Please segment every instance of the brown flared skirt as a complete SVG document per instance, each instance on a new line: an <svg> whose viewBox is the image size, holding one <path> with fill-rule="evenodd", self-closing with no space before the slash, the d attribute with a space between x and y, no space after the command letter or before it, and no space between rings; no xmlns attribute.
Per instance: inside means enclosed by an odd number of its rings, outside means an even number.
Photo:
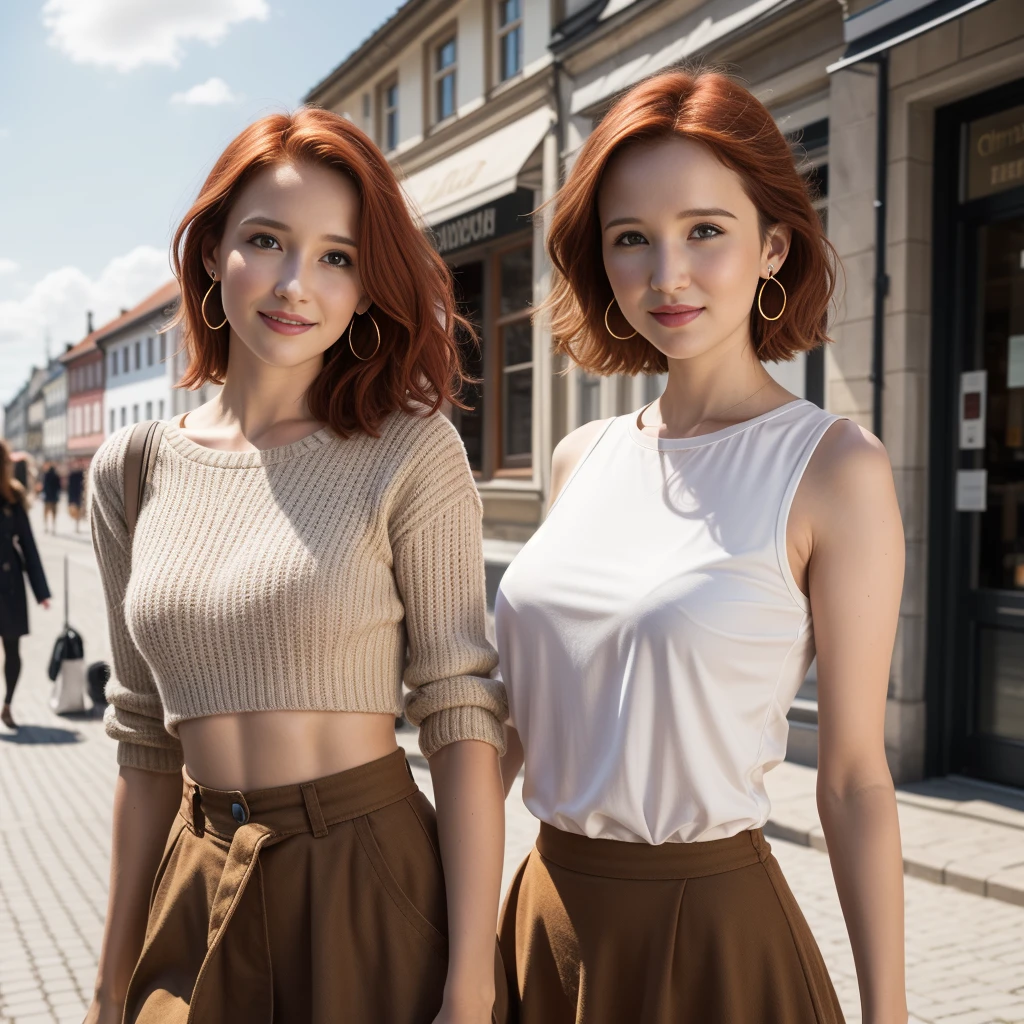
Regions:
<svg viewBox="0 0 1024 1024"><path fill-rule="evenodd" d="M127 992L125 1024L329 1024L430 1024L440 1009L447 970L446 901L434 810L413 780L402 750L375 761L310 783L247 793L212 790L185 780L182 803L155 881L144 947ZM504 973L496 950L496 972L500 974L495 1020L506 1020Z"/></svg>
<svg viewBox="0 0 1024 1024"><path fill-rule="evenodd" d="M760 830L710 842L651 845L586 838L542 824L536 846L520 867L507 894L499 931L501 951L509 979L510 1019L525 1024L619 1024L626 1020L647 1024L841 1024L843 1015L815 940Z"/></svg>

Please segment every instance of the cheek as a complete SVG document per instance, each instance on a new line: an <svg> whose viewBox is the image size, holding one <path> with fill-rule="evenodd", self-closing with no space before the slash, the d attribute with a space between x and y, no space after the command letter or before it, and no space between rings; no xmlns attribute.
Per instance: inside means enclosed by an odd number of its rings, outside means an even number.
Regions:
<svg viewBox="0 0 1024 1024"><path fill-rule="evenodd" d="M645 289L650 278L650 269L644 256L647 247L630 250L617 247L606 247L603 252L605 271L613 290L616 294L625 295L638 289Z"/></svg>
<svg viewBox="0 0 1024 1024"><path fill-rule="evenodd" d="M710 245L703 249L698 249L693 262L691 272L694 279L710 298L734 299L741 294L746 294L748 281L752 282L757 274L757 267L741 247L729 245Z"/></svg>

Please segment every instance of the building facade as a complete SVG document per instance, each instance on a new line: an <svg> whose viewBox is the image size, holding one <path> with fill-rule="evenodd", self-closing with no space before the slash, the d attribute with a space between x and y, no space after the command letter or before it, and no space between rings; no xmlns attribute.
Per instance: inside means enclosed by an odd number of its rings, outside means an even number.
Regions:
<svg viewBox="0 0 1024 1024"><path fill-rule="evenodd" d="M466 359L483 384L469 395L475 410L452 413L467 446L484 502L489 568L509 557L542 519L551 449L562 435L591 419L635 410L661 391L659 378L591 378L558 364L541 322L529 328L527 303L537 306L549 289L543 247L546 215L522 216L550 198L598 119L631 86L652 73L693 62L727 66L765 103L790 141L846 272L831 330L835 345L770 371L791 390L876 432L889 451L905 526L907 571L886 711L885 744L892 772L899 781L952 772L1024 787L1024 8L1020 0L569 0L559 3L411 0L307 98L347 115L370 132L401 174L409 200L455 273L464 309L479 326L483 348ZM812 762L816 754L816 689L813 671L791 716L791 755ZM510 82L501 81L505 27L514 23L530 41Z"/></svg>
<svg viewBox="0 0 1024 1024"><path fill-rule="evenodd" d="M553 59L548 46L558 6L549 0L411 0L307 96L308 101L346 115L370 134L396 168L410 207L454 273L462 310L478 331L479 345L465 338L465 364L481 384L469 386L462 397L471 410L453 409L452 417L463 438L484 505L486 553L489 563L502 565L541 521L553 439L551 435L552 369L549 338L542 324L531 322L531 309L547 292L548 271L543 251L544 219L530 214L553 196L559 180Z"/></svg>
<svg viewBox="0 0 1024 1024"><path fill-rule="evenodd" d="M27 440L27 402L29 391L29 382L28 380L5 407L4 414L4 437L12 451L24 451Z"/></svg>
<svg viewBox="0 0 1024 1024"><path fill-rule="evenodd" d="M68 460L70 469L87 469L92 457L104 439L103 410L104 382L104 358L96 343L96 331L90 331L85 338L69 349L61 358L67 371L68 391Z"/></svg>
<svg viewBox="0 0 1024 1024"><path fill-rule="evenodd" d="M179 294L177 282L173 281L163 286L116 320L97 331L95 342L104 362L104 428L107 435L129 424L151 419L166 419L171 413L171 380L169 364L169 341L166 329L176 310Z"/></svg>
<svg viewBox="0 0 1024 1024"><path fill-rule="evenodd" d="M44 457L43 446L44 428L46 413L43 389L48 373L47 368L33 368L29 379L26 400L26 416L25 449L36 463L41 463Z"/></svg>
<svg viewBox="0 0 1024 1024"><path fill-rule="evenodd" d="M55 463L62 469L65 461L67 445L67 378L64 366L59 357L50 361L46 369L47 375L43 385L44 415L42 453L44 460Z"/></svg>

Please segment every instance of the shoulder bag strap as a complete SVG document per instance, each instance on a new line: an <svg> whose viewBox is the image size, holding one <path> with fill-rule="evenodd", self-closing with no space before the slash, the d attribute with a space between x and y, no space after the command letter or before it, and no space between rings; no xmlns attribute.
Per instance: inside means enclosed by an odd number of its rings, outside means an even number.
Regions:
<svg viewBox="0 0 1024 1024"><path fill-rule="evenodd" d="M144 492L162 437L164 425L161 421L139 422L134 426L130 435L124 465L124 514L130 544L133 539L138 516L142 506Z"/></svg>

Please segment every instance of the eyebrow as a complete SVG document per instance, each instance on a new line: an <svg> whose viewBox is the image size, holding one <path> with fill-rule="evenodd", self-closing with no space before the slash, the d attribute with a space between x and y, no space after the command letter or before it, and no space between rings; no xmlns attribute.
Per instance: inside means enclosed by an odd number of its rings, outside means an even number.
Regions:
<svg viewBox="0 0 1024 1024"><path fill-rule="evenodd" d="M259 215L255 215L242 220L241 225L243 226L251 224L256 224L274 228L278 230L287 231L291 230L287 224L276 220ZM321 237L325 240L358 248L357 244L351 237L340 235L326 234Z"/></svg>
<svg viewBox="0 0 1024 1024"><path fill-rule="evenodd" d="M718 208L697 208L680 211L677 215L677 219L687 219L697 217L726 217L737 220L736 215L724 209ZM618 225L642 223L639 218L631 217L624 217L612 220L605 224L604 230Z"/></svg>

